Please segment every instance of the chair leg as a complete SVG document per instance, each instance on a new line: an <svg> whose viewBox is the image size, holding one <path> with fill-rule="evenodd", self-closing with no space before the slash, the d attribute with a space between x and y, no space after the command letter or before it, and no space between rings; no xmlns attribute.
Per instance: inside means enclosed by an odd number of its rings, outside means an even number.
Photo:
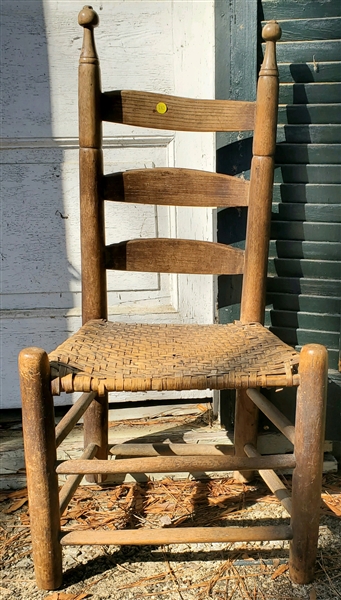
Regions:
<svg viewBox="0 0 341 600"><path fill-rule="evenodd" d="M251 444L257 448L258 426L258 408L247 395L245 390L240 389L236 391L236 403L234 429L234 436L235 456L245 456L244 448L245 444ZM238 471L234 473L234 478L241 482L246 482L254 478L255 472L253 471L243 471L242 473Z"/></svg>
<svg viewBox="0 0 341 600"><path fill-rule="evenodd" d="M299 367L300 383L297 393L297 398L295 432L295 445L296 467L294 471L292 485L292 515L291 522L293 533L293 539L290 544L289 570L292 581L298 584L308 584L313 580L317 549L320 514L323 458L323 448L325 428L325 416L327 385L328 361L326 348L316 344L310 344L302 348Z"/></svg>
<svg viewBox="0 0 341 600"><path fill-rule="evenodd" d="M29 348L22 351L19 356L19 368L22 403L22 411L25 457L33 556L37 584L40 589L51 590L61 587L62 579L62 553L59 539L60 529L60 518L58 488L58 480L55 472L56 454L54 413L53 400L50 389L50 368L47 355L41 348Z"/></svg>
<svg viewBox="0 0 341 600"><path fill-rule="evenodd" d="M96 458L102 460L107 460L108 456L108 393L106 392L104 396L94 398L94 399L84 414L84 449L91 443L95 443L99 448L96 454ZM107 475L87 475L86 480L91 483L102 483L107 479Z"/></svg>

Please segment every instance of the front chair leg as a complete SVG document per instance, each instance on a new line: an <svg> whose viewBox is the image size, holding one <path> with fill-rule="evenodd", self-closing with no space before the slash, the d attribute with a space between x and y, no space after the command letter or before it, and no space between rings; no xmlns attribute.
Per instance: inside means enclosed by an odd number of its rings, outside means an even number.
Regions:
<svg viewBox="0 0 341 600"><path fill-rule="evenodd" d="M56 454L54 413L53 398L50 389L50 367L47 355L42 349L33 347L21 351L19 358L19 367L22 404L23 431L31 533L33 557L37 584L40 589L51 590L61 587L62 579L62 559L61 546L59 541L60 525L60 517L58 487L58 480L55 472Z"/></svg>
<svg viewBox="0 0 341 600"><path fill-rule="evenodd" d="M293 474L292 487L292 514L291 523L293 531L293 539L290 544L289 570L292 581L298 584L308 584L313 580L317 550L320 514L324 439L328 365L328 357L326 347L315 344L309 344L302 348L299 367L300 383L297 393L295 432L295 447L296 467Z"/></svg>

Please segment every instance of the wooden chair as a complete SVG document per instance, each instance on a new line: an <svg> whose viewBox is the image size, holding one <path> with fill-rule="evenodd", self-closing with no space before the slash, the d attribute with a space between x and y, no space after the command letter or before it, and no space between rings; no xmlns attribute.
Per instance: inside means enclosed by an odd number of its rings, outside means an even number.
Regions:
<svg viewBox="0 0 341 600"><path fill-rule="evenodd" d="M135 91L101 92L99 63L95 48L93 29L98 23L97 13L85 6L78 16L84 35L79 72L80 179L83 327L48 356L42 349L32 347L22 350L19 357L27 479L34 562L38 587L45 589L59 588L62 580L61 546L72 544L156 544L274 540L290 540L290 576L295 583L309 583L313 578L318 537L327 373L327 351L320 345L307 345L298 353L263 327L278 99L278 75L274 45L282 33L274 20L262 29L267 48L259 76L256 102L197 100ZM107 473L206 471L241 471L247 479L256 469L291 514L291 524L265 527L217 527L84 531L60 531L60 517L85 473L94 481L103 481ZM151 456L149 445L127 448L129 458L122 457L124 448L108 446L108 391L182 390L207 388L217 390L229 388L237 389L234 449L209 446L167 445L160 456ZM106 269L184 273L243 274L240 322L224 325L141 325L107 322ZM224 175L183 169L145 169L103 176L101 121L173 130L218 131L254 130L253 153L250 182ZM248 206L247 238L245 251L214 243L172 239L139 239L105 247L104 232L104 200L154 204L205 206ZM256 449L258 408L262 410L294 445L294 454L260 456ZM297 386L296 423L295 427L260 393L259 388ZM56 448L84 413L84 452L81 459L56 463ZM80 398L55 429L53 395L81 391ZM294 468L292 499L273 470L279 468ZM58 494L58 474L70 475ZM111 452L117 455L115 460L106 460Z"/></svg>

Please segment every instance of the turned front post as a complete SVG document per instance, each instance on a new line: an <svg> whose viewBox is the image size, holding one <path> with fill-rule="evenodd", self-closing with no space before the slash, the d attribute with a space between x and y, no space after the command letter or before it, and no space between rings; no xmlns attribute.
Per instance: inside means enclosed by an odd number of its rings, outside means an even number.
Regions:
<svg viewBox="0 0 341 600"><path fill-rule="evenodd" d="M300 382L297 394L297 399L295 425L295 446L296 466L294 470L292 484L292 514L291 523L294 536L290 544L289 568L290 576L293 582L299 584L307 584L313 581L317 549L321 502L321 489L325 427L326 397L327 393L328 355L326 347L315 344L310 344L303 347L301 351L299 368Z"/></svg>
<svg viewBox="0 0 341 600"><path fill-rule="evenodd" d="M33 558L37 584L39 588L46 590L52 590L60 587L62 580L62 563L61 546L59 541L60 529L60 519L58 489L58 479L55 471L56 461L55 428L53 399L50 388L50 366L47 354L42 349L33 347L21 351L19 355L19 369L22 403L22 413L26 470Z"/></svg>
<svg viewBox="0 0 341 600"><path fill-rule="evenodd" d="M93 30L99 23L98 15L91 7L85 6L79 14L78 22L84 28L83 43L79 64L79 148L81 241L82 285L82 318L83 324L92 319L107 319L107 297L106 274L104 262L105 232L104 219L104 203L101 192L103 172L102 141L102 124L100 110L101 90L99 61L96 50ZM106 393L104 396L95 398L84 415L84 447L94 442L99 448L97 455L99 459L107 459L108 429L108 397ZM95 481L95 476L88 476L89 481Z"/></svg>
<svg viewBox="0 0 341 600"><path fill-rule="evenodd" d="M276 41L281 37L281 29L275 21L270 21L263 29L262 35L266 43L264 60L260 70L257 91L256 112L251 170L245 254L245 265L243 279L240 320L244 323L253 322L264 323L268 251L270 232L271 210L274 163L276 143L277 114L279 81L276 59ZM236 455L244 455L244 448L245 444L257 445L258 415L258 409L243 390L237 390L234 428L235 432L235 447ZM247 480L253 476L252 472L235 475L238 479Z"/></svg>

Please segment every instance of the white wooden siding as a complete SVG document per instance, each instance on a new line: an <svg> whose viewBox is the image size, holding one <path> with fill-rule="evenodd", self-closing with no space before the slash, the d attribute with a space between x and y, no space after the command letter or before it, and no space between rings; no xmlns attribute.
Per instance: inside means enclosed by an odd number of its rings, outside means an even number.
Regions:
<svg viewBox="0 0 341 600"><path fill-rule="evenodd" d="M77 15L83 4L73 1L41 0L11 1L2 2L4 119L2 153L3 171L2 180L3 210L2 253L2 301L3 357L1 406L5 408L21 406L16 372L18 350L28 345L38 345L49 351L80 325L80 276L77 125L77 71L83 31L77 24ZM214 97L214 44L213 1L107 1L92 3L101 18L95 33L97 49L101 61L103 90L118 89L136 89L196 97ZM214 315L214 284L210 276L181 276L110 272L108 276L110 317L117 320L189 322L212 322ZM104 124L105 172L165 165L214 170L214 135L166 132ZM106 204L108 243L133 237L154 236L212 239L215 235L213 210ZM135 395L136 399L146 398L145 394ZM208 395L204 391L195 397ZM176 397L175 393L161 396Z"/></svg>

